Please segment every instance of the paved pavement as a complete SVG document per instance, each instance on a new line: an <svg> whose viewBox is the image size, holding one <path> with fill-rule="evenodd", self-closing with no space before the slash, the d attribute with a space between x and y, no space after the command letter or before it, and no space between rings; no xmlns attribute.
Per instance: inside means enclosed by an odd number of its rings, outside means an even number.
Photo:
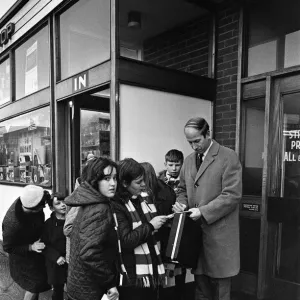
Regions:
<svg viewBox="0 0 300 300"><path fill-rule="evenodd" d="M8 258L7 254L3 250L2 243L0 239L0 300L23 300L24 295L25 291L14 282L10 276L9 268L8 263ZM232 300L256 300L256 298L242 294L235 294L232 296ZM184 300L193 300L193 287L190 283L189 288L186 293ZM39 300L51 300L52 291L48 291L40 294Z"/></svg>
<svg viewBox="0 0 300 300"><path fill-rule="evenodd" d="M0 242L0 300L23 300L25 291L14 282L10 276L9 268L8 263L8 257L6 253L3 251L1 240ZM52 294L51 290L46 292L42 293L39 298L39 300L50 300Z"/></svg>

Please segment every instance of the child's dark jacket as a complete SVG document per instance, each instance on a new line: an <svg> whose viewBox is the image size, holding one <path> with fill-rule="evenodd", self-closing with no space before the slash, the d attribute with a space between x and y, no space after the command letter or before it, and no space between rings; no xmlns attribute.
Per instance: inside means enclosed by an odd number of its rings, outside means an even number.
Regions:
<svg viewBox="0 0 300 300"><path fill-rule="evenodd" d="M42 241L45 243L46 247L43 253L46 259L46 265L48 277L48 283L52 285L61 284L66 283L67 277L67 265L66 263L60 266L57 263L58 257L66 257L66 238L63 232L63 228L65 220L57 219L54 211L50 218L45 222L44 233L43 231Z"/></svg>

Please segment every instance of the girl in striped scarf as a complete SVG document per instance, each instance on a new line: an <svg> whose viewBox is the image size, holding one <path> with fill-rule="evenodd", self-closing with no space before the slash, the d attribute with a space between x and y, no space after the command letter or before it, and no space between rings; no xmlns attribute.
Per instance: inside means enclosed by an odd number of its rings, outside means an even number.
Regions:
<svg viewBox="0 0 300 300"><path fill-rule="evenodd" d="M119 176L118 199L112 201L114 210L116 214L119 239L120 265L120 274L119 300L154 300L158 298L158 287L162 284L165 279L165 270L161 258L158 244L155 237L155 233L167 220L166 216L157 216L157 212L155 206L149 197L142 197L140 193L145 189L144 170L140 164L131 158L127 158L120 162L119 167Z"/></svg>

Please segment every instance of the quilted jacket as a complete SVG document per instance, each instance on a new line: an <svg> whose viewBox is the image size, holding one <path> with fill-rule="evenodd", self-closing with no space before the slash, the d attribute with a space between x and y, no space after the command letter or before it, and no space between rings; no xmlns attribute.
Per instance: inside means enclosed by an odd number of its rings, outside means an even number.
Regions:
<svg viewBox="0 0 300 300"><path fill-rule="evenodd" d="M66 198L65 203L69 206L80 206L79 210L74 222L70 237L70 258L68 270L68 281L67 283L68 297L74 300L99 300L107 290L117 285L116 275L117 244L117 236L114 227L114 223L110 206L109 199L103 196L90 185L84 181L69 197Z"/></svg>

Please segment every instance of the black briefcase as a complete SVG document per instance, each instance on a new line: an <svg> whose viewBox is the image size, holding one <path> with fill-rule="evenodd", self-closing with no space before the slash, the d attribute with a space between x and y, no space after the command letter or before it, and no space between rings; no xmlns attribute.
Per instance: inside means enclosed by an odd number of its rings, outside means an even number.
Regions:
<svg viewBox="0 0 300 300"><path fill-rule="evenodd" d="M189 217L189 212L185 212L181 213L175 213L174 216L169 238L166 251L166 257L173 261L180 263L183 266L187 268L196 268L199 255L202 243L202 233L200 225L198 224Z"/></svg>

